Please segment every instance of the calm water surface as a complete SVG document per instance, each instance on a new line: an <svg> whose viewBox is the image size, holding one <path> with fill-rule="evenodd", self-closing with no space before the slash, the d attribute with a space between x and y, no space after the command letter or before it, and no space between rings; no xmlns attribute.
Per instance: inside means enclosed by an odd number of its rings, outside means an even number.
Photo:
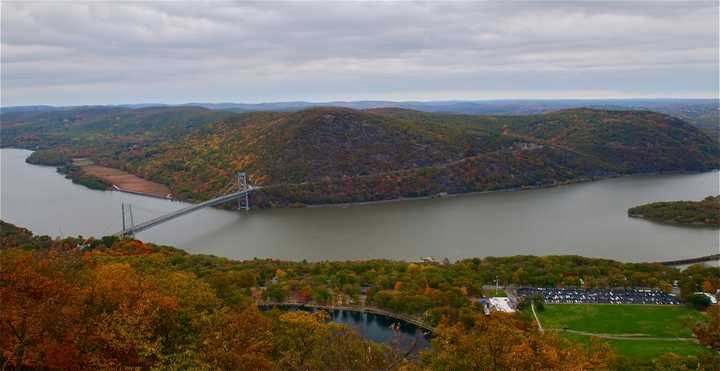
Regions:
<svg viewBox="0 0 720 371"><path fill-rule="evenodd" d="M373 314L342 310L330 310L328 313L332 322L346 325L363 337L370 340L382 343L390 344L398 348L401 352L414 351L415 355L419 351L429 347L430 345L430 338L424 334L425 331L411 324L383 316ZM316 311L311 309L294 307L285 309L295 311L299 310ZM397 325L397 330L393 330L393 325Z"/></svg>
<svg viewBox="0 0 720 371"><path fill-rule="evenodd" d="M334 208L256 210L249 213L205 209L140 233L137 238L152 242L177 246L193 253L204 253L238 259L265 257L294 260L346 260L378 258L411 259L427 256L454 259L484 256L570 254L630 261L650 261L692 257L717 253L720 243L717 230L664 225L626 217L627 208L646 202L685 199L697 200L719 192L719 172L695 174L626 177L546 189L517 192L503 192L452 198ZM1 192L0 215L3 220L26 227L38 234L100 236L121 231L121 202L132 204L136 223L185 206L183 203L108 191L97 191L73 184L50 167L30 165L24 162L30 151L1 148Z"/></svg>

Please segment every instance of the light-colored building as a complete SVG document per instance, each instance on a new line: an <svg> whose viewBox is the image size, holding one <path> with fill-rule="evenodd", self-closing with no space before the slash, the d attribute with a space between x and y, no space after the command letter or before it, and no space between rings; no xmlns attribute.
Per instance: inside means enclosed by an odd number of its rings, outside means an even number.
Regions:
<svg viewBox="0 0 720 371"><path fill-rule="evenodd" d="M515 312L514 306L509 297L492 297L488 299L489 305L491 310L504 312L511 313Z"/></svg>

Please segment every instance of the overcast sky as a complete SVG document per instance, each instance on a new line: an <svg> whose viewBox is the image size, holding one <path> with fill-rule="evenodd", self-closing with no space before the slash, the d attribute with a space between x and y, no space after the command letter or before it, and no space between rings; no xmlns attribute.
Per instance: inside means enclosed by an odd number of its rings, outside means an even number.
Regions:
<svg viewBox="0 0 720 371"><path fill-rule="evenodd" d="M677 97L718 97L718 1L656 2L640 1L572 2L350 2L100 2L11 2L2 0L2 105L52 104L59 105L139 103L229 102L312 101L377 99L388 100L426 100L540 98Z"/></svg>

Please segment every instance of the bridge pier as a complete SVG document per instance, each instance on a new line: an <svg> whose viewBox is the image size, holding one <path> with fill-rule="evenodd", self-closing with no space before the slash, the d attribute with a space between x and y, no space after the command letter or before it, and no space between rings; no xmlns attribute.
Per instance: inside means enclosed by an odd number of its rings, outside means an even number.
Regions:
<svg viewBox="0 0 720 371"><path fill-rule="evenodd" d="M126 204L121 202L122 212L122 231L120 234L123 236L134 236L134 227L135 227L133 214L132 209L132 205L127 203L127 214L126 211ZM127 227L126 219L126 215L129 215L130 221L130 228Z"/></svg>

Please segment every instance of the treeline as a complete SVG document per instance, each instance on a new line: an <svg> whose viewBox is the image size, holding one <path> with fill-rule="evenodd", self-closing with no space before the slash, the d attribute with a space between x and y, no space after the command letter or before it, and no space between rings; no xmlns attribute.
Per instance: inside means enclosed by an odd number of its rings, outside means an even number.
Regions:
<svg viewBox="0 0 720 371"><path fill-rule="evenodd" d="M468 299L482 294L482 283L492 275L511 271L516 264L526 266L558 266L547 274L568 270L576 275L593 271L600 275L607 269L621 269L625 275L646 270L663 277L681 273L654 265L632 265L574 257L478 259L444 265L380 261L358 262L283 262L271 260L234 261L205 255L190 255L179 250L110 236L99 239L71 238L53 240L33 235L27 230L0 221L0 360L5 368L38 369L106 369L111 368L320 370L324 369L461 370L494 369L620 369L642 367L662 369L669 366L709 367L719 360L710 354L694 357L668 356L646 364L616 356L600 343L586 347L534 329L531 318L501 314L486 316ZM290 298L323 302L350 301L363 288L376 305L392 306L382 298L397 296L396 303L412 303L398 310L414 312L422 309L436 317L437 331L430 348L419 359L407 357L396 348L367 341L345 327L327 322L322 314L259 312L252 301ZM693 267L692 279L707 280L718 272ZM701 328L702 339L714 339L714 325ZM522 274L510 278L522 283Z"/></svg>
<svg viewBox="0 0 720 371"><path fill-rule="evenodd" d="M38 165L56 166L58 173L63 174L65 178L70 179L73 183L80 184L92 189L102 190L106 190L112 187L111 183L103 179L84 173L81 167L74 164L71 158L59 150L40 150L32 153L26 160L27 163Z"/></svg>
<svg viewBox="0 0 720 371"><path fill-rule="evenodd" d="M36 151L26 158L26 162L32 164L38 165L53 166L57 167L70 165L72 163L71 159L59 150L43 150L39 151Z"/></svg>
<svg viewBox="0 0 720 371"><path fill-rule="evenodd" d="M720 196L709 196L700 201L684 201L656 202L635 207L628 209L628 215L632 217L645 218L651 220L668 223L700 225L706 225L720 227Z"/></svg>

